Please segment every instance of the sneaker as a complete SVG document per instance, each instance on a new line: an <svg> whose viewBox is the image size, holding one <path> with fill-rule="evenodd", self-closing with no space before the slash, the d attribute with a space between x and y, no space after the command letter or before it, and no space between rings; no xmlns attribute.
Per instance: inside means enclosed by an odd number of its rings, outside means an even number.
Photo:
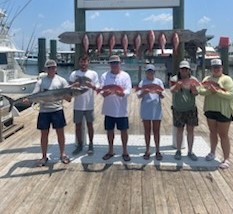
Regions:
<svg viewBox="0 0 233 214"><path fill-rule="evenodd" d="M182 159L181 152L180 150L177 150L175 154L174 159L179 160L181 160Z"/></svg>
<svg viewBox="0 0 233 214"><path fill-rule="evenodd" d="M160 152L156 152L155 159L156 157L156 160L160 161L161 159L162 161L163 157Z"/></svg>
<svg viewBox="0 0 233 214"><path fill-rule="evenodd" d="M93 143L90 143L88 149L87 153L88 155L92 155L94 152Z"/></svg>
<svg viewBox="0 0 233 214"><path fill-rule="evenodd" d="M225 169L229 168L230 164L231 163L227 160L224 160L219 166L220 169Z"/></svg>
<svg viewBox="0 0 233 214"><path fill-rule="evenodd" d="M79 143L76 148L72 153L74 155L76 155L80 153L83 149L83 145Z"/></svg>
<svg viewBox="0 0 233 214"><path fill-rule="evenodd" d="M215 159L215 155L212 153L210 153L205 157L206 161L210 161Z"/></svg>
<svg viewBox="0 0 233 214"><path fill-rule="evenodd" d="M193 161L197 161L198 159L198 158L194 153L190 152L188 152L188 157Z"/></svg>

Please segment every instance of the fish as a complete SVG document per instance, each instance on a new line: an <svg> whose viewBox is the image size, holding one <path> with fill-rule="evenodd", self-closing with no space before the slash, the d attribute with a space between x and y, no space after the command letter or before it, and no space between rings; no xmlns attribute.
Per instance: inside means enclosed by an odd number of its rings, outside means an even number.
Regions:
<svg viewBox="0 0 233 214"><path fill-rule="evenodd" d="M158 40L161 49L161 53L164 54L164 51L166 43L167 42L166 37L164 33L161 33L159 37L159 42Z"/></svg>
<svg viewBox="0 0 233 214"><path fill-rule="evenodd" d="M101 33L99 33L96 38L96 43L98 56L101 52L101 50L103 43L103 34Z"/></svg>
<svg viewBox="0 0 233 214"><path fill-rule="evenodd" d="M155 84L145 84L147 85L143 85L142 87L137 87L135 88L135 92L142 90L150 89L149 90L149 92L152 93L159 93L163 91L165 89L160 86L161 85Z"/></svg>
<svg viewBox="0 0 233 214"><path fill-rule="evenodd" d="M208 81L205 81L201 83L204 88L209 88L207 87L214 86L217 90L221 89L220 90L226 91L226 89L221 87L217 82L210 80L206 80Z"/></svg>
<svg viewBox="0 0 233 214"><path fill-rule="evenodd" d="M116 43L116 39L114 34L111 34L109 40L109 56L113 55L112 54L112 51Z"/></svg>
<svg viewBox="0 0 233 214"><path fill-rule="evenodd" d="M141 46L142 42L141 35L139 34L137 34L134 39L134 43L135 51L136 56L139 56L139 50Z"/></svg>
<svg viewBox="0 0 233 214"><path fill-rule="evenodd" d="M190 78L188 79L183 79L176 81L170 81L170 85L173 86L176 84L178 83L176 82L181 82L183 88L187 88L188 90L191 86L195 86L196 87L201 85L202 84L198 81L194 79L190 79Z"/></svg>
<svg viewBox="0 0 233 214"><path fill-rule="evenodd" d="M127 34L123 34L122 38L121 39L121 44L123 48L124 53L125 57L127 55L128 47L128 38Z"/></svg>
<svg viewBox="0 0 233 214"><path fill-rule="evenodd" d="M174 55L177 55L178 51L178 47L180 42L179 37L179 36L175 31L172 36L173 51Z"/></svg>
<svg viewBox="0 0 233 214"><path fill-rule="evenodd" d="M106 91L110 90L112 94L114 94L118 91L119 92L124 92L124 90L121 86L113 84L108 84L110 85L106 85L101 88L99 88L96 90L97 94L98 94L102 92L102 93Z"/></svg>
<svg viewBox="0 0 233 214"><path fill-rule="evenodd" d="M86 86L86 82L91 82L93 81L89 78L85 76L77 76L76 80L74 81L80 83L80 86L84 86L82 87Z"/></svg>
<svg viewBox="0 0 233 214"><path fill-rule="evenodd" d="M68 95L73 96L77 96L84 93L88 90L88 87L76 87L68 86L70 87L61 88L57 89L47 90L40 92L35 93L19 98L14 100L8 96L4 95L1 95L4 97L9 101L10 105L9 112L12 110L13 106L17 104L17 103L21 103L24 101L22 100L28 99L29 103L38 103L55 102L63 99Z"/></svg>
<svg viewBox="0 0 233 214"><path fill-rule="evenodd" d="M147 35L147 40L149 53L152 53L155 42L155 34L153 30L150 30Z"/></svg>
<svg viewBox="0 0 233 214"><path fill-rule="evenodd" d="M84 51L87 55L89 48L89 39L87 35L88 34L84 34L83 38L82 39L82 43L84 50Z"/></svg>

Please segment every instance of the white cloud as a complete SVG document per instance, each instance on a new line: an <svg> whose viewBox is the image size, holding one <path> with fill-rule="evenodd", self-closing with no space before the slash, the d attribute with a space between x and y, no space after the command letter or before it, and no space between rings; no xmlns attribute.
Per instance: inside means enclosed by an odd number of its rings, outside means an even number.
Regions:
<svg viewBox="0 0 233 214"><path fill-rule="evenodd" d="M203 16L200 20L199 18L198 24L204 25L209 23L211 20L209 17Z"/></svg>
<svg viewBox="0 0 233 214"><path fill-rule="evenodd" d="M90 19L96 19L94 18L99 17L100 13L97 11L93 12L90 16Z"/></svg>
<svg viewBox="0 0 233 214"><path fill-rule="evenodd" d="M167 13L168 14L164 13L161 13L163 14L155 15L150 15L149 17L142 19L145 21L160 22L165 22L163 23L171 22L172 20L172 15Z"/></svg>

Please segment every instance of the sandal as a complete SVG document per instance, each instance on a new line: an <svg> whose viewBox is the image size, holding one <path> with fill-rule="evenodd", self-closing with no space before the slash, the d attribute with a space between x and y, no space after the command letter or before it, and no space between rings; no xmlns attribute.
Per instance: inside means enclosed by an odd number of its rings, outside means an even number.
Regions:
<svg viewBox="0 0 233 214"><path fill-rule="evenodd" d="M156 157L156 160L160 161L161 159L162 161L163 157L160 152L156 152L155 159Z"/></svg>
<svg viewBox="0 0 233 214"><path fill-rule="evenodd" d="M111 158L115 155L115 153L109 154L111 153L106 153L102 158L103 160L107 160Z"/></svg>
<svg viewBox="0 0 233 214"><path fill-rule="evenodd" d="M219 166L220 169L225 169L229 168L230 164L231 163L227 160L224 160Z"/></svg>
<svg viewBox="0 0 233 214"><path fill-rule="evenodd" d="M144 160L149 160L150 158L150 152L145 152L145 154L143 156Z"/></svg>
<svg viewBox="0 0 233 214"><path fill-rule="evenodd" d="M68 156L66 155L65 155L60 158L60 159L63 164L69 164L70 162L70 160Z"/></svg>
<svg viewBox="0 0 233 214"><path fill-rule="evenodd" d="M122 154L122 157L124 161L130 161L131 159L129 155L130 154Z"/></svg>
<svg viewBox="0 0 233 214"><path fill-rule="evenodd" d="M47 156L46 158L43 158L38 161L37 166L38 167L40 167L45 166L48 161L48 160Z"/></svg>

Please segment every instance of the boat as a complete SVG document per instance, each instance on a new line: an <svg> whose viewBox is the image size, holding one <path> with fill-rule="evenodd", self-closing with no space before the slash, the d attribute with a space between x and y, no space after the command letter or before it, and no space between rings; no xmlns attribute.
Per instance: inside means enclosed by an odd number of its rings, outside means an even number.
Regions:
<svg viewBox="0 0 233 214"><path fill-rule="evenodd" d="M24 70L15 59L15 54L18 53L22 53L22 50L17 49L14 44L11 38L9 31L9 27L6 23L5 19L6 15L3 11L0 11L0 88L2 93L19 94L31 93L33 91L35 84L37 81L37 76L31 75L26 74Z"/></svg>
<svg viewBox="0 0 233 214"><path fill-rule="evenodd" d="M232 67L233 63L233 44L230 44L228 51L228 59L229 65L231 65Z"/></svg>
<svg viewBox="0 0 233 214"><path fill-rule="evenodd" d="M21 54L18 54L15 58L17 62L21 65L26 66L31 66L38 65L38 54L34 53L30 53L26 54L25 53Z"/></svg>
<svg viewBox="0 0 233 214"><path fill-rule="evenodd" d="M74 64L75 51L73 50L67 50L69 51L64 50L60 50L58 51L57 52L57 57L56 55L57 59L56 60L58 65L61 66L73 66Z"/></svg>

